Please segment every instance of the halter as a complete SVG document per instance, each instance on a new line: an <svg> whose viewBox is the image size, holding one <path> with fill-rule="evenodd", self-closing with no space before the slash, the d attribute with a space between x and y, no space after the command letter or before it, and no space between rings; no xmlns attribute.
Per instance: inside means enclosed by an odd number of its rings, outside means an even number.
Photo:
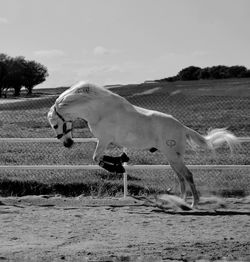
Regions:
<svg viewBox="0 0 250 262"><path fill-rule="evenodd" d="M54 107L55 112L58 117L63 121L63 132L62 134L58 134L57 137L57 139L61 139L63 136L72 131L72 128L68 129L67 128L67 122L73 122L71 121L66 121L62 115L60 114L59 113L56 109L56 107ZM58 127L58 125L53 126L54 129L57 129Z"/></svg>

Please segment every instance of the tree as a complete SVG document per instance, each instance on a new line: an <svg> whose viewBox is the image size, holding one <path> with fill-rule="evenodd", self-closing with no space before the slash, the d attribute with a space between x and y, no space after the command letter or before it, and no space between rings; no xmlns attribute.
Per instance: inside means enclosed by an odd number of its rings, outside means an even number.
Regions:
<svg viewBox="0 0 250 262"><path fill-rule="evenodd" d="M232 66L228 68L230 77L235 78L244 77L242 76L246 73L247 69L245 66L241 66L235 65L237 66Z"/></svg>
<svg viewBox="0 0 250 262"><path fill-rule="evenodd" d="M241 77L250 78L250 69L247 69L241 76Z"/></svg>
<svg viewBox="0 0 250 262"><path fill-rule="evenodd" d="M211 68L208 67L204 68L200 70L199 79L210 79L211 78L210 69Z"/></svg>
<svg viewBox="0 0 250 262"><path fill-rule="evenodd" d="M0 53L0 97L2 97L2 93L3 93L5 86L5 79L7 75L7 68L6 63L9 58L7 55L2 53L1 55Z"/></svg>
<svg viewBox="0 0 250 262"><path fill-rule="evenodd" d="M229 68L227 66L219 65L218 66L214 66L210 68L210 78L213 79L220 79L229 78L230 76L229 72Z"/></svg>
<svg viewBox="0 0 250 262"><path fill-rule="evenodd" d="M5 65L1 60L0 62L0 98L2 95L3 87L4 79L6 75L7 72L6 71Z"/></svg>
<svg viewBox="0 0 250 262"><path fill-rule="evenodd" d="M41 64L35 61L26 61L26 62L23 74L24 74L23 82L23 86L24 86L27 88L29 96L31 94L32 94L33 87L45 81L45 80L48 75L47 68Z"/></svg>
<svg viewBox="0 0 250 262"><path fill-rule="evenodd" d="M14 94L15 96L19 96L22 85L23 76L23 72L25 61L24 57L21 56L13 58L2 54L0 58L2 58L2 63L4 63L5 70L5 74L3 79L2 82L2 91L5 90L7 91L10 87L14 88Z"/></svg>
<svg viewBox="0 0 250 262"><path fill-rule="evenodd" d="M244 78L250 77L250 69L248 69L244 66L239 66L239 65L228 67L229 66L220 65L216 66L202 68L194 66L190 66L183 69L175 76L164 78L156 81L162 82L167 81L172 81L170 82L181 80L190 80L209 79L215 79L236 78L241 78L246 77Z"/></svg>
<svg viewBox="0 0 250 262"><path fill-rule="evenodd" d="M201 68L199 67L193 66L189 66L189 67L182 69L178 74L179 79L184 81L187 80L198 80L199 78Z"/></svg>
<svg viewBox="0 0 250 262"><path fill-rule="evenodd" d="M24 56L20 56L13 58L4 54L0 54L0 97L4 90L8 90L10 87L14 88L14 96L19 96L22 87L26 87L28 91L28 94L31 94L34 86L41 83L45 80L48 75L47 68L41 64L35 61L31 61L25 60Z"/></svg>
<svg viewBox="0 0 250 262"><path fill-rule="evenodd" d="M22 56L17 56L19 57L12 58L9 64L8 71L7 80L8 78L9 86L10 86L14 88L14 96L20 96L20 92L23 85L23 81L24 77L23 72L24 72L25 64L26 62L24 57Z"/></svg>
<svg viewBox="0 0 250 262"><path fill-rule="evenodd" d="M0 53L0 61L3 62L7 61L7 60L11 58L7 55L3 53Z"/></svg>

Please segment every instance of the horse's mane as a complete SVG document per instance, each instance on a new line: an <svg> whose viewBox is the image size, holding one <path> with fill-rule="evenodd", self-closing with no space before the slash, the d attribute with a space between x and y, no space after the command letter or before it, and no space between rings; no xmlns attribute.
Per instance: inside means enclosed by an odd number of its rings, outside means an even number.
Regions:
<svg viewBox="0 0 250 262"><path fill-rule="evenodd" d="M99 86L95 84L81 81L73 85L70 89L75 90L79 93L85 93L89 95L95 97L93 96L106 95L110 95L112 92L105 88L101 86Z"/></svg>
<svg viewBox="0 0 250 262"><path fill-rule="evenodd" d="M72 101L80 99L88 101L108 96L114 95L115 94L105 88L94 84L81 81L82 82L78 82L65 91L57 98L56 103L57 104L72 102Z"/></svg>

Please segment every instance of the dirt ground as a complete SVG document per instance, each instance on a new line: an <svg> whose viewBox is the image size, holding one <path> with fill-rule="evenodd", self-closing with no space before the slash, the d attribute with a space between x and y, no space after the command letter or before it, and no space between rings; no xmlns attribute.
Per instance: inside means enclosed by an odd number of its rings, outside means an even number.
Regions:
<svg viewBox="0 0 250 262"><path fill-rule="evenodd" d="M232 198L223 200L215 198L202 199L199 210L191 211L162 210L153 206L146 206L144 202L131 199L99 199L82 197L74 198L65 198L58 196L27 196L25 197L16 197L0 198L0 261L81 261L92 262L103 261L107 262L134 261L138 262L165 261L214 261L224 259L223 261L250 261L250 197L238 199Z"/></svg>

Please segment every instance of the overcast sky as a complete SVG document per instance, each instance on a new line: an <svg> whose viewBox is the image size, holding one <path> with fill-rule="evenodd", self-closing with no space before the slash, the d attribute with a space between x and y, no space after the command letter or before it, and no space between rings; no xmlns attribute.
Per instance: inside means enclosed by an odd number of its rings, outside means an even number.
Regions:
<svg viewBox="0 0 250 262"><path fill-rule="evenodd" d="M47 66L50 75L41 86L46 87L67 86L79 80L85 80L100 84L138 83L146 80L157 79L175 75L184 67L192 65L203 67L221 64L226 65L244 65L250 69L250 0L244 0L87 0L0 0L0 53L5 53L12 56L24 56L28 59L33 59Z"/></svg>

